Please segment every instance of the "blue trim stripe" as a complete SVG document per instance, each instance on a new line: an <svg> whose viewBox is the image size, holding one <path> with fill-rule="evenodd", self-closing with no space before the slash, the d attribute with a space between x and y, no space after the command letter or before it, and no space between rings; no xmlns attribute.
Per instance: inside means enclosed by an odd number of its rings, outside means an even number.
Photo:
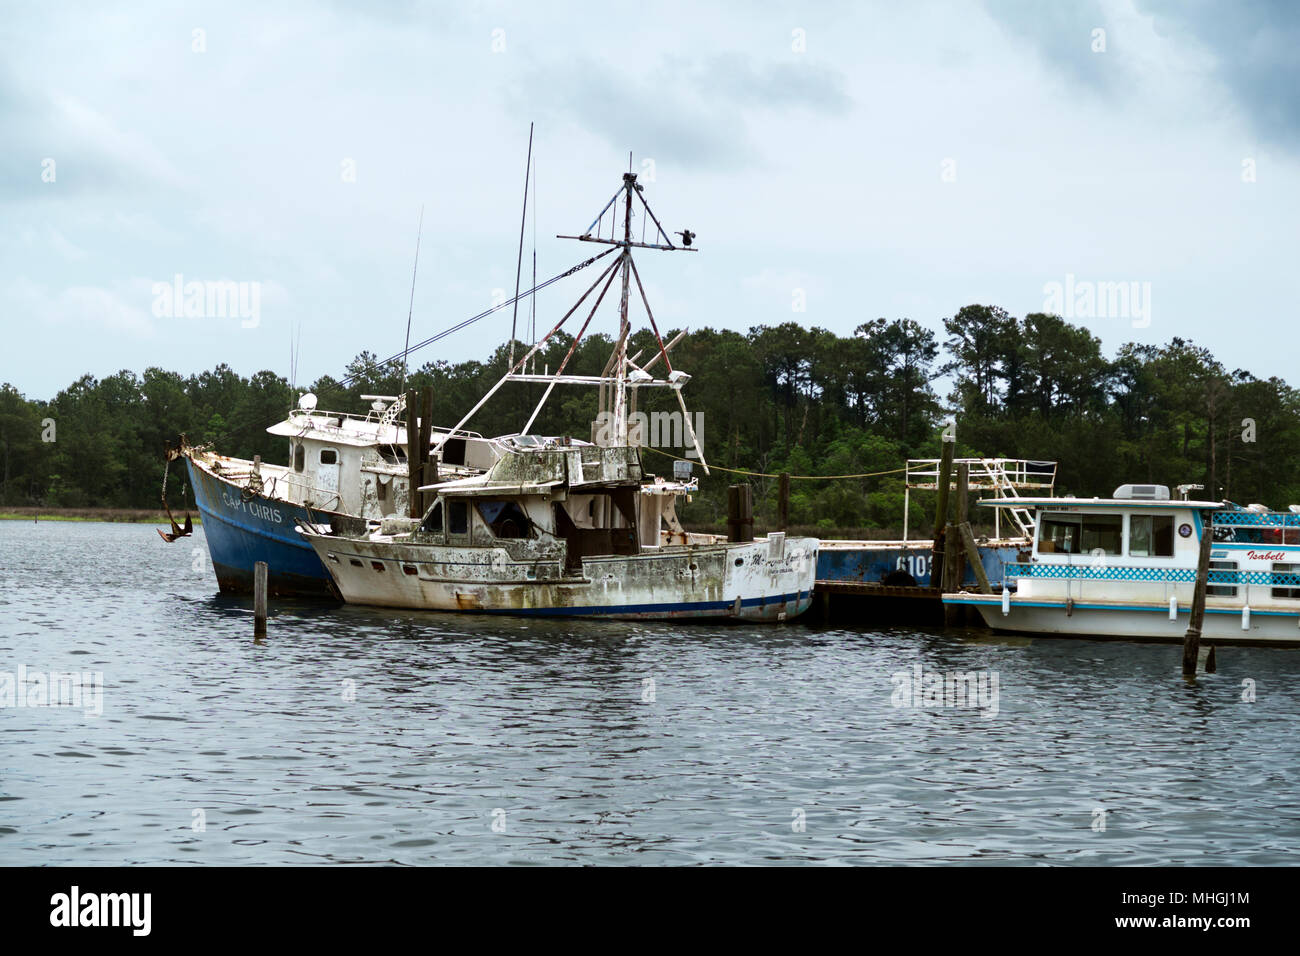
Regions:
<svg viewBox="0 0 1300 956"><path fill-rule="evenodd" d="M1074 603L1073 610L1138 611L1168 613L1168 605L1106 604L1096 604ZM950 598L945 595L942 600L944 604L956 604L977 606L1000 607L1000 596L994 596L990 599ZM1052 601L1027 599L1017 600L1013 598L1011 603L1012 611L1017 607L1028 607L1066 609L1065 603ZM1258 610L1252 606L1251 611L1252 616L1300 617L1300 608L1295 611L1280 611ZM1240 616L1243 608L1213 608L1207 606L1204 613ZM1190 608L1179 607L1178 611L1180 615L1190 612Z"/></svg>
<svg viewBox="0 0 1300 956"><path fill-rule="evenodd" d="M534 616L568 616L696 613L712 611L728 611L735 607L735 600L681 603L669 603L526 609L522 608L464 609L476 613ZM811 591L799 591L776 596L746 599L741 601L741 607L774 607L782 605L811 603Z"/></svg>

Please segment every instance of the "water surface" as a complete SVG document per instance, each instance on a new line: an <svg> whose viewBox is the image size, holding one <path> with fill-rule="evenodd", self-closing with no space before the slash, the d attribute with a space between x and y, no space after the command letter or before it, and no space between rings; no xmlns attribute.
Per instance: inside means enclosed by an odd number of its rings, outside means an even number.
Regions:
<svg viewBox="0 0 1300 956"><path fill-rule="evenodd" d="M268 638L255 643L249 601L218 598L201 533L168 546L146 525L0 521L0 672L102 672L102 715L62 706L0 708L0 864L428 864L793 864L1289 864L1300 849L1295 777L1300 706L1300 650L1220 649L1218 672L1188 684L1179 675L1181 648L1165 645L990 637L980 632L873 626L872 620L732 626L481 618L273 601ZM920 665L924 673L979 672L998 678L997 709L901 706L892 676Z"/></svg>

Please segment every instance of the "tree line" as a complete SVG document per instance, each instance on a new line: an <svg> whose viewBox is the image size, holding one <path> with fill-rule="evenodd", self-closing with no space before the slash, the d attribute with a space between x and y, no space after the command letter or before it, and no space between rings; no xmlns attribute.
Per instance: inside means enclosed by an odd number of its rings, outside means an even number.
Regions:
<svg viewBox="0 0 1300 956"><path fill-rule="evenodd" d="M817 481L802 476L859 475L900 469L908 458L938 457L944 421L956 420L957 455L1058 460L1058 492L1104 496L1126 481L1205 484L1207 496L1283 507L1300 499L1293 463L1300 460L1300 394L1283 380L1225 368L1208 350L1176 336L1164 346L1126 344L1108 358L1090 330L1042 312L1015 318L997 306L969 305L944 320L942 336L910 319L870 320L844 336L792 322L738 332L706 328L688 333L670 353L671 363L693 376L683 391L692 412L702 414L704 452L711 465L772 475L792 473L791 524L824 530L900 528L903 519L902 474ZM403 382L403 367L363 351L338 378L326 376L299 390L269 369L244 378L226 365L188 376L154 367L104 377L83 376L48 401L29 400L8 384L0 386L0 506L152 508L159 500L165 444L183 433L235 457L287 461L287 443L263 430L284 417L302 391L313 391L322 409L363 413L369 404L361 395L395 395ZM504 344L480 361L429 361L405 375L406 387L433 387L435 423L456 424L507 369L509 347ZM683 516L696 525L716 525L725 519L727 483L754 483L757 519L770 523L776 510L776 479L716 471L707 479L696 465L702 488ZM598 407L595 389L562 384L556 390L531 431L590 438ZM517 382L502 389L466 427L488 436L519 432L545 387ZM613 345L607 336L592 333L576 343L560 332L536 356L535 371L555 371L573 348L566 372L600 375ZM641 412L672 412L678 407L666 389L641 390ZM631 336L628 352L646 362L659 351L654 335L644 330ZM672 458L647 450L646 469L671 475ZM933 504L914 494L912 525L920 528ZM662 449L682 458L684 447Z"/></svg>

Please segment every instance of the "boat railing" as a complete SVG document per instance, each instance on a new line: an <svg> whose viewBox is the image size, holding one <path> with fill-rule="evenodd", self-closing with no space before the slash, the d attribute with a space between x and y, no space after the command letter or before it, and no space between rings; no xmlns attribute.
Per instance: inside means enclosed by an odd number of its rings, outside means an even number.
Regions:
<svg viewBox="0 0 1300 956"><path fill-rule="evenodd" d="M1015 563L1004 565L1004 576L1007 580L1020 578L1169 583L1196 583L1196 568L1161 568L1126 566L1103 564L1073 564ZM1209 569L1207 583L1212 586L1263 586L1277 588L1300 589L1300 572Z"/></svg>
<svg viewBox="0 0 1300 956"><path fill-rule="evenodd" d="M1050 497L1053 493L1057 467L1057 462L1001 458L960 458L953 460L952 465L966 465L967 487L975 491L994 491L997 498L1017 498L1024 491L1045 489ZM907 463L904 492L903 540L908 541L910 494L913 489L938 490L940 482L941 459L909 459ZM1033 516L1027 508L1010 506L1004 510L1021 537L1030 538L1033 532ZM994 510L994 537L1001 538L1002 507ZM955 467L949 479L949 488L955 488Z"/></svg>
<svg viewBox="0 0 1300 956"><path fill-rule="evenodd" d="M1057 462L999 458L955 458L952 463L954 467L950 481L955 481L955 465L967 464L969 473L969 487L973 490L1009 490L1008 486L1014 489L1053 489L1057 470ZM942 459L908 459L906 473L906 485L912 489L934 490L938 488Z"/></svg>
<svg viewBox="0 0 1300 956"><path fill-rule="evenodd" d="M346 433L354 437L356 433L348 433L341 422L348 421L374 426L374 440L380 444L397 443L397 429L405 427L405 422L397 419L390 419L374 412L364 415L352 413L315 410L292 409L287 420L294 427L307 426L323 432L342 435ZM472 439L484 439L480 433L463 429L456 430L443 426L432 426L431 432L436 435ZM385 429L392 429L392 434L386 442L382 436Z"/></svg>
<svg viewBox="0 0 1300 956"><path fill-rule="evenodd" d="M1222 527L1300 528L1300 513L1286 512L1260 511L1249 509L1217 511L1212 513L1213 525Z"/></svg>

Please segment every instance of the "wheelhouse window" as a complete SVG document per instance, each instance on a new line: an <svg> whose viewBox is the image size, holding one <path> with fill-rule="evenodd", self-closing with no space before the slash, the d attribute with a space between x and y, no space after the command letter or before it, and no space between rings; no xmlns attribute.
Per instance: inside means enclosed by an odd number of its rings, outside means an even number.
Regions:
<svg viewBox="0 0 1300 956"><path fill-rule="evenodd" d="M483 520L490 528L496 538L529 538L530 522L520 505L514 501L486 500L477 502L477 507Z"/></svg>
<svg viewBox="0 0 1300 956"><path fill-rule="evenodd" d="M448 533L460 535L468 533L468 503L463 500L450 500L448 504Z"/></svg>
<svg viewBox="0 0 1300 956"><path fill-rule="evenodd" d="M323 465L333 465L338 463L338 452L334 449L322 449L320 452L320 463Z"/></svg>
<svg viewBox="0 0 1300 956"><path fill-rule="evenodd" d="M1130 531L1129 554L1134 557L1172 557L1174 553L1174 517L1169 515L1130 515Z"/></svg>
<svg viewBox="0 0 1300 956"><path fill-rule="evenodd" d="M1038 523L1038 553L1090 554L1099 551L1108 555L1119 555L1122 551L1122 515L1046 513L1041 516Z"/></svg>
<svg viewBox="0 0 1300 956"><path fill-rule="evenodd" d="M301 442L295 443L294 450L294 471L299 473L303 472L305 465L305 448Z"/></svg>
<svg viewBox="0 0 1300 956"><path fill-rule="evenodd" d="M431 511L427 514L421 527L421 531L432 533L441 533L443 529L443 509L442 502L438 501L434 506Z"/></svg>

